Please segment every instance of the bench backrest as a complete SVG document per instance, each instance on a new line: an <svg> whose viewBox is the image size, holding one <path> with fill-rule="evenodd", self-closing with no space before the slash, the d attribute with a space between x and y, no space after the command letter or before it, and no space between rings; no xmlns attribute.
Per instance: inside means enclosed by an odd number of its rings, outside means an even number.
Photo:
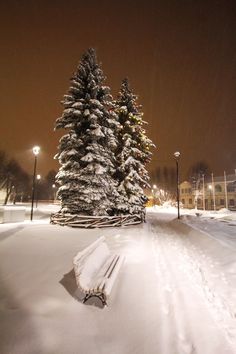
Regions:
<svg viewBox="0 0 236 354"><path fill-rule="evenodd" d="M104 237L100 237L99 239L79 253L74 257L73 261L76 278L77 285L83 289L83 290L88 291L90 287L91 282L98 272L99 270L105 262L110 253L106 243Z"/></svg>

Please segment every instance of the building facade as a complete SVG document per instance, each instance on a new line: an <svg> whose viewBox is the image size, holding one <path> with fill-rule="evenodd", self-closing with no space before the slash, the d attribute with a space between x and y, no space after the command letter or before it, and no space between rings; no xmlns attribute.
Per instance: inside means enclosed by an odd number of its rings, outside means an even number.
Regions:
<svg viewBox="0 0 236 354"><path fill-rule="evenodd" d="M203 175L194 185L187 181L182 182L179 187L180 189L180 197L181 205L185 208L196 208L206 210L218 210L224 208L232 210L236 210L236 174L232 175L227 175L214 177L213 174L210 178L206 178L205 179Z"/></svg>

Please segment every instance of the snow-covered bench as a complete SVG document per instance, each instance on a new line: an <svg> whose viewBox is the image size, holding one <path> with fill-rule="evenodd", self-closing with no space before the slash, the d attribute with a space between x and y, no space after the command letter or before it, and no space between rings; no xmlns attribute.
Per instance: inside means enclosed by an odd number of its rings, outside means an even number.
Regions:
<svg viewBox="0 0 236 354"><path fill-rule="evenodd" d="M74 269L76 280L77 285L82 291L86 295L83 299L83 303L93 296L97 297L101 300L103 305L107 305L107 300L110 294L115 281L119 272L121 266L124 260L123 256L117 254L111 253L105 241L105 237L101 237L75 256L73 260Z"/></svg>

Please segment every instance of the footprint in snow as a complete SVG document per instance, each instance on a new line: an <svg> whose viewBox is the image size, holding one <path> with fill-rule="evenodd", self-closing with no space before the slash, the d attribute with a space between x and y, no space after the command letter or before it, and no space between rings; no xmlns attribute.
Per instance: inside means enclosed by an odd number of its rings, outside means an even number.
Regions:
<svg viewBox="0 0 236 354"><path fill-rule="evenodd" d="M162 309L162 310L165 315L169 315L169 313L170 311L168 306L164 306Z"/></svg>
<svg viewBox="0 0 236 354"><path fill-rule="evenodd" d="M169 286L167 286L163 289L168 292L172 292L174 290Z"/></svg>
<svg viewBox="0 0 236 354"><path fill-rule="evenodd" d="M181 353L182 354L194 354L195 352L195 351L194 347L192 343L188 341L184 335L181 334L179 335L178 336L181 341L180 343Z"/></svg>

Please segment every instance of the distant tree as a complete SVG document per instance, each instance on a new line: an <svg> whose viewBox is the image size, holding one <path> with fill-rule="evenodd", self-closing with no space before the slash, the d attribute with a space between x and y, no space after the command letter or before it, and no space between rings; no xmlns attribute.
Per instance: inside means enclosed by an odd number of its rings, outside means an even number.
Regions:
<svg viewBox="0 0 236 354"><path fill-rule="evenodd" d="M55 183L56 177L57 172L54 170L50 170L47 174L45 178L45 179L50 186L51 186Z"/></svg>
<svg viewBox="0 0 236 354"><path fill-rule="evenodd" d="M170 168L169 177L169 189L171 193L174 190L176 182L176 171L174 167L172 167Z"/></svg>
<svg viewBox="0 0 236 354"><path fill-rule="evenodd" d="M1 150L0 153L0 189L4 189L6 193L4 203L6 205L11 197L12 202L21 201L26 198L29 193L30 187L30 176L26 173L15 159L9 159L5 151Z"/></svg>
<svg viewBox="0 0 236 354"><path fill-rule="evenodd" d="M4 174L4 180L1 187L5 188L6 192L5 201L4 199L4 204L7 204L8 201L10 196L12 196L12 200L14 204L21 193L22 198L26 191L28 190L29 186L29 175L24 171L16 160L12 159L10 161L6 163Z"/></svg>
<svg viewBox="0 0 236 354"><path fill-rule="evenodd" d="M176 186L176 172L174 167L167 166L163 166L163 167L158 166L152 173L152 180L154 184L156 184L158 189L161 189L165 191L166 195L168 195L168 198L174 195Z"/></svg>
<svg viewBox="0 0 236 354"><path fill-rule="evenodd" d="M157 204L162 205L165 203L167 203L169 205L174 205L174 203L175 203L173 198L173 194L168 191L160 188L161 189L157 189L153 190L153 197L154 197Z"/></svg>
<svg viewBox="0 0 236 354"><path fill-rule="evenodd" d="M200 161L191 166L191 167L188 174L190 178L195 177L196 177L200 176L204 174L204 175L209 174L209 167L207 163L203 161Z"/></svg>
<svg viewBox="0 0 236 354"><path fill-rule="evenodd" d="M6 205L10 196L13 191L14 187L15 176L17 175L18 171L18 167L19 167L15 160L10 160L6 165L4 173L4 180L2 184L2 187L5 189L6 193L4 203Z"/></svg>
<svg viewBox="0 0 236 354"><path fill-rule="evenodd" d="M43 177L41 176L40 180L37 181L36 186L36 196L38 200L50 200L54 199L55 195L56 187L54 189L54 186L56 182L56 174L57 174L55 170L50 170L45 177Z"/></svg>
<svg viewBox="0 0 236 354"><path fill-rule="evenodd" d="M143 212L147 198L144 193L143 188L147 187L149 178L146 168L146 164L150 161L152 155L150 150L154 145L151 140L147 137L143 125L147 122L143 121L143 114L140 110L141 106L137 104L137 96L133 94L132 90L130 89L128 79L124 79L122 83L116 104L117 104L117 113L119 118L120 128L118 135L117 164L116 178L119 184L118 188L120 200L116 207L118 213L123 213L138 214Z"/></svg>
<svg viewBox="0 0 236 354"><path fill-rule="evenodd" d="M203 185L203 176L205 176L209 174L209 167L207 163L203 161L199 161L192 166L189 171L189 179L191 182L194 189L194 202L196 209L197 207L199 197L200 199L201 192Z"/></svg>
<svg viewBox="0 0 236 354"><path fill-rule="evenodd" d="M6 151L0 150L0 188L3 188L3 185L5 181L6 177L6 168L8 160L7 156L5 152Z"/></svg>
<svg viewBox="0 0 236 354"><path fill-rule="evenodd" d="M28 195L30 194L31 182L31 176L20 167L20 168L18 171L16 178L15 177L14 187L12 199L13 203L20 202L28 200Z"/></svg>
<svg viewBox="0 0 236 354"><path fill-rule="evenodd" d="M56 177L56 181L59 185L58 196L61 201L61 209L59 214L63 215L67 213L79 215L109 215L112 211L116 196L117 196L116 183L113 177L115 160L114 151L117 145L115 134L118 125L117 118L112 109L112 98L110 94L110 88L102 85L105 79L102 70L97 61L96 54L94 49L89 49L82 57L81 61L71 80L71 86L67 95L65 95L63 103L64 107L63 115L57 119L55 129L61 128L65 129L69 132L60 139L59 151L56 157L61 165L61 167Z"/></svg>
<svg viewBox="0 0 236 354"><path fill-rule="evenodd" d="M56 196L55 194L56 188L56 174L57 174L55 170L50 170L46 176L45 179L47 194L47 199L49 199L54 200Z"/></svg>
<svg viewBox="0 0 236 354"><path fill-rule="evenodd" d="M161 179L161 169L159 165L155 170L156 171L152 173L152 180L155 181L155 184L160 183Z"/></svg>

